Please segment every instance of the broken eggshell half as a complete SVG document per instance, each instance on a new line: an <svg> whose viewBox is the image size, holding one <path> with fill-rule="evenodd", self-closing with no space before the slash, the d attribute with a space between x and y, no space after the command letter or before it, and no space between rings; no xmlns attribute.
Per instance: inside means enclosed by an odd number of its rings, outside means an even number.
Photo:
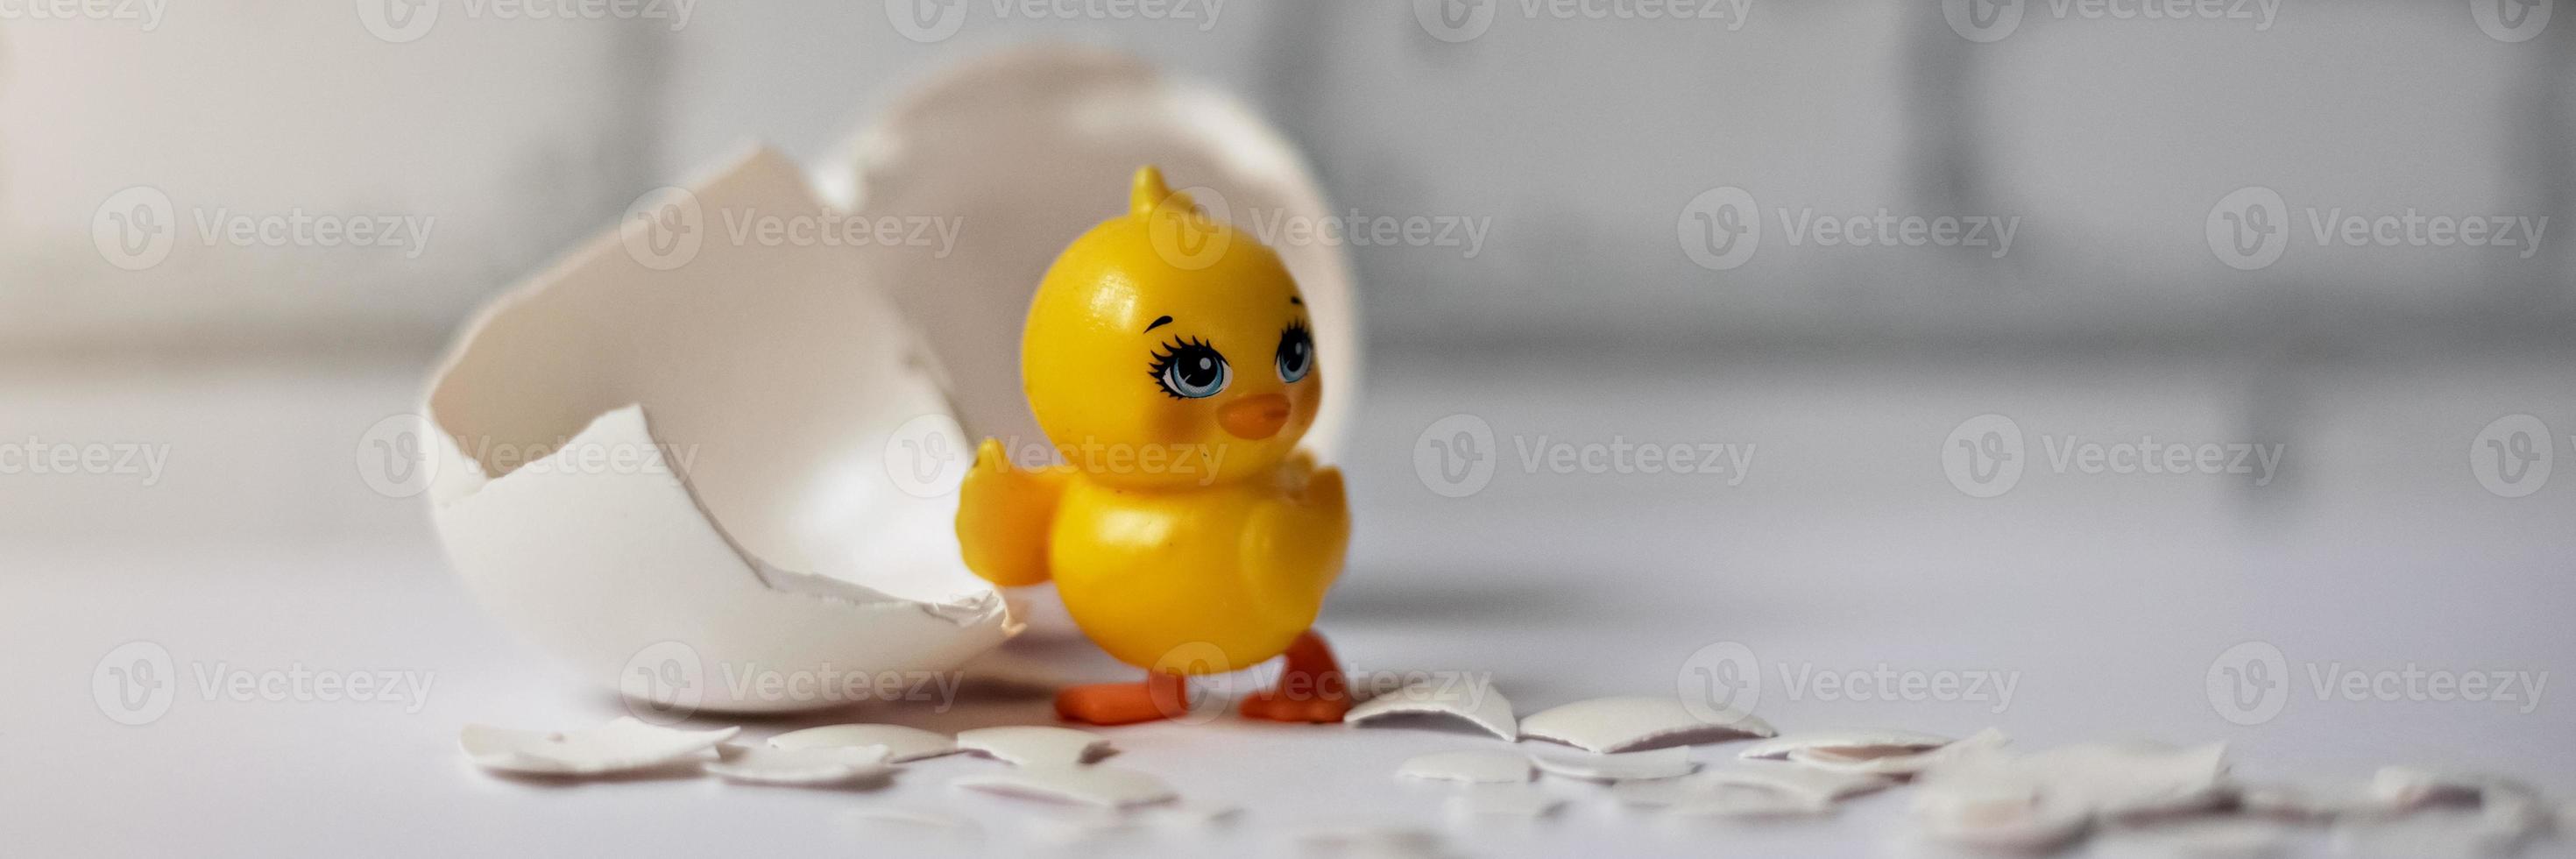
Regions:
<svg viewBox="0 0 2576 859"><path fill-rule="evenodd" d="M566 660L581 677L669 711L779 712L848 703L846 677L950 670L1014 632L999 595L963 568L953 536L954 486L969 458L929 360L893 305L867 277L866 255L895 249L735 239L726 224L826 216L797 166L773 150L756 149L688 188L667 188L640 200L619 226L479 312L443 361L428 391L430 491L435 522L452 563L482 606L506 627Z"/></svg>

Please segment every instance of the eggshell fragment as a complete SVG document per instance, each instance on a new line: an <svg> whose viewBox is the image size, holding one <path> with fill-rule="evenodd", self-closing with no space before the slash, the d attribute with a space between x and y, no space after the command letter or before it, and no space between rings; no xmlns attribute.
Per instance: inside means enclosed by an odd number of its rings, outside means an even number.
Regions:
<svg viewBox="0 0 2576 859"><path fill-rule="evenodd" d="M870 255L865 281L885 285L923 331L954 385L961 424L972 435L1003 438L1013 449L1048 443L1027 406L1020 382L1017 344L1032 294L1059 250L1101 221L1126 212L1129 181L1139 165L1157 164L1175 189L1187 191L1213 214L1263 238L1255 222L1323 224L1336 215L1294 144L1240 100L1217 90L1167 77L1142 59L1094 48L1047 46L1008 50L964 64L912 89L849 146L853 187L839 189L864 217L947 218L963 224L944 256L927 249ZM1332 463L1363 380L1355 282L1346 250L1339 242L1269 240L1301 289L1324 376L1323 404L1305 442Z"/></svg>
<svg viewBox="0 0 2576 859"><path fill-rule="evenodd" d="M803 729L773 736L767 742L770 747L782 749L883 747L887 753L886 760L891 763L901 763L955 753L961 750L955 740L946 735L907 726L883 724L852 723Z"/></svg>
<svg viewBox="0 0 2576 859"><path fill-rule="evenodd" d="M1019 768L966 776L950 782L956 787L1006 795L1075 803L1111 808L1167 802L1178 795L1159 778L1144 772L1102 765Z"/></svg>
<svg viewBox="0 0 2576 859"><path fill-rule="evenodd" d="M1599 782L1615 782L1672 778L1688 774L1697 768L1697 764L1689 760L1687 748L1673 747L1646 751L1611 754L1584 755L1533 753L1529 759L1540 771L1556 776Z"/></svg>
<svg viewBox="0 0 2576 859"><path fill-rule="evenodd" d="M1787 759L1792 752L1804 749L1823 750L1840 757L1863 759L1913 754L1953 743L1953 738L1896 729L1831 729L1790 734L1762 741L1740 752L1739 757L1747 760L1766 759Z"/></svg>
<svg viewBox="0 0 2576 859"><path fill-rule="evenodd" d="M1518 739L1518 727L1510 702L1488 682L1447 679L1415 681L1391 692L1376 696L1354 706L1344 717L1344 723L1361 724L1391 716L1409 714L1438 714L1463 720L1507 741Z"/></svg>
<svg viewBox="0 0 2576 859"><path fill-rule="evenodd" d="M1068 766L1086 763L1107 752L1110 744L1106 737L1081 730L1052 726L999 726L960 731L954 742L958 750L979 753L1017 766Z"/></svg>
<svg viewBox="0 0 2576 859"><path fill-rule="evenodd" d="M1714 722L1704 721L1675 699L1640 696L1595 699L1566 704L1537 713L1521 721L1520 730L1522 737L1549 740L1601 753L1618 752L1650 745L1682 745L1748 737L1771 737L1777 733L1768 723L1750 714L1728 714L1730 719Z"/></svg>
<svg viewBox="0 0 2576 859"><path fill-rule="evenodd" d="M2391 811L2391 805L2375 793L2370 784L2324 783L2282 783L2241 784L2237 790L2237 808L2248 814L2294 821L2325 820L2353 814L2370 814Z"/></svg>
<svg viewBox="0 0 2576 859"><path fill-rule="evenodd" d="M686 731L650 725L632 717L620 717L598 728L580 731L556 732L507 729L477 724L465 726L460 735L460 747L475 764L489 770L541 775L597 775L648 769L694 759L739 732L738 726L708 731Z"/></svg>
<svg viewBox="0 0 2576 859"><path fill-rule="evenodd" d="M1984 755L1999 754L2010 742L1999 730L1990 728L1966 738L1945 745L1910 753L1885 754L1870 748L1848 748L1832 746L1810 746L1791 749L1785 756L1790 762L1825 770L1905 777L1948 763Z"/></svg>
<svg viewBox="0 0 2576 859"><path fill-rule="evenodd" d="M1397 775L1401 777L1474 783L1524 783L1531 779L1533 771L1531 759L1521 754L1499 751L1458 751L1420 755L1407 760L1398 768Z"/></svg>
<svg viewBox="0 0 2576 859"><path fill-rule="evenodd" d="M1895 783L1894 778L1866 773L1842 773L1815 769L1784 762L1755 761L1708 771L1693 780L1714 784L1740 786L1777 791L1812 803L1825 804L1883 789Z"/></svg>
<svg viewBox="0 0 2576 859"><path fill-rule="evenodd" d="M2051 801L2028 789L1984 788L1929 790L1916 794L1912 815L1917 835L1933 842L1991 850L2044 851L2063 845L2079 836L2091 825L2092 815L2079 804Z"/></svg>
<svg viewBox="0 0 2576 859"><path fill-rule="evenodd" d="M497 300L468 324L430 383L427 491L446 554L479 603L505 627L563 658L581 677L669 710L786 711L847 704L848 679L950 670L1013 632L999 595L963 568L953 535L954 498L937 484L962 474L966 448L933 440L957 435L933 368L894 307L865 276L867 247L731 239L729 221L825 217L796 166L772 150L755 150L704 180L653 199L643 212Z"/></svg>
<svg viewBox="0 0 2576 859"><path fill-rule="evenodd" d="M704 771L729 781L743 783L806 786L838 785L878 778L890 772L887 750L883 746L779 748L728 744L720 748L721 760L703 764Z"/></svg>
<svg viewBox="0 0 2576 859"><path fill-rule="evenodd" d="M1445 855L1443 839L1435 833L1416 829L1372 827L1337 827L1301 832L1295 840L1301 854L1334 857L1435 857Z"/></svg>
<svg viewBox="0 0 2576 859"><path fill-rule="evenodd" d="M2107 817L2151 816L2207 809L2230 796L2223 743L2180 749L2148 744L2093 744L2068 746L2028 755L1994 755L1956 759L1922 773L1924 791L1932 795L1949 793L1974 796L2025 795L2038 797L2047 806Z"/></svg>

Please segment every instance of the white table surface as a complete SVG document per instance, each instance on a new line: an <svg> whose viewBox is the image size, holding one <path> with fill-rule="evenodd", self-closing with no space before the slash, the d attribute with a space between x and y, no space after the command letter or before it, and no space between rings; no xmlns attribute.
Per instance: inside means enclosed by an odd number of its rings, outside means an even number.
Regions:
<svg viewBox="0 0 2576 859"><path fill-rule="evenodd" d="M1882 724L1958 735L1996 725L2030 748L2093 740L2225 741L2247 777L2360 778L2398 761L2509 773L2576 797L2576 715L2557 679L2576 665L2576 472L2518 500L2489 494L2468 470L2470 440L2495 416L2531 412L2557 429L2559 471L2576 471L2576 363L2500 357L2259 372L2221 360L1754 363L1533 355L1456 360L1382 352L1345 462L1360 519L1348 571L1321 624L1355 670L1487 672L1523 713L1599 694L1675 694L1688 657L1711 642L1743 642L1762 662L1760 714L1784 728ZM1900 855L1904 792L1857 799L1831 821L1775 826L1684 826L1621 812L1593 785L1541 782L1574 800L1557 818L1526 826L1462 823L1443 812L1443 789L1390 776L1410 754L1502 745L1462 730L1216 723L1112 728L1117 764L1161 774L1194 803L1247 809L1231 830L1074 846L1048 844L1045 805L953 791L948 778L1002 764L963 756L921 762L874 792L741 787L706 779L646 779L547 787L477 772L454 748L463 723L569 729L623 712L482 617L447 571L419 503L369 495L351 465L359 433L406 403L411 370L190 369L150 378L9 378L4 435L168 440L171 464L157 485L19 477L0 484L0 671L13 694L0 723L0 850L12 855L908 855L913 849L1290 855L1293 832L1350 825L1429 829L1460 855ZM2205 475L2087 475L2047 471L2042 437L2135 438L2280 441L2287 456L2274 482ZM1751 443L1756 457L1739 485L1706 476L1529 473L1515 446L1551 442ZM196 683L203 672L301 667L319 670L416 670L435 677L421 705L208 700ZM2320 700L2310 671L2406 669L2550 672L2536 704ZM2033 470L2001 498L1968 498L1945 479L1937 455L1951 427L1985 411L2011 415L2030 437ZM1451 412L1475 413L1493 427L1505 455L1490 485L1466 499L1433 494L1410 466L1417 434ZM111 722L90 692L102 656L135 639L167 647L184 681L168 713L140 727ZM1046 720L1046 697L987 687L947 707L876 705L811 718L742 722L751 737L829 721L887 721L945 730ZM2223 720L2204 686L2213 658L2245 640L2277 645L2293 674L2279 717L2250 727ZM1803 672L1876 672L1992 672L2017 678L2011 700L1852 700L1788 681ZM1070 678L1126 675L1076 641L1016 641L997 660ZM851 818L861 805L936 810L980 821L980 841L947 841Z"/></svg>

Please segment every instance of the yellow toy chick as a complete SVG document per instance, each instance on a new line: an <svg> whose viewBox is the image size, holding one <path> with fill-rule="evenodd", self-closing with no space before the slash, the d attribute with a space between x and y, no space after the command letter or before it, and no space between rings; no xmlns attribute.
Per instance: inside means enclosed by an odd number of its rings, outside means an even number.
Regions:
<svg viewBox="0 0 2576 859"><path fill-rule="evenodd" d="M1277 255L1255 239L1198 211L1192 198L1169 191L1155 166L1135 173L1128 214L1105 221L1070 244L1047 272L1032 302L1022 342L1022 377L1031 408L1066 464L1026 469L1010 464L997 440L985 439L961 490L957 529L967 567L998 586L1027 586L1052 579L1078 627L1112 656L1148 671L1143 683L1080 685L1059 692L1055 708L1064 720L1107 725L1177 717L1187 711L1184 675L1230 672L1286 655L1280 686L1245 700L1242 715L1283 722L1336 722L1350 708L1346 685L1327 645L1310 627L1342 566L1350 526L1341 474L1295 448L1316 417L1322 385L1304 299Z"/></svg>

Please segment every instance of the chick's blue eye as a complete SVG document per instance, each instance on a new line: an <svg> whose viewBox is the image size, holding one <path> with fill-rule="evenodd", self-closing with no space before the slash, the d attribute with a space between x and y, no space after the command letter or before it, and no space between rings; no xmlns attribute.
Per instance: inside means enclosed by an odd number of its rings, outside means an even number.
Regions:
<svg viewBox="0 0 2576 859"><path fill-rule="evenodd" d="M1193 399L1212 396L1224 390L1230 380L1230 367L1223 355L1203 341L1184 337L1165 345L1155 356L1150 372L1158 386L1167 394L1176 398Z"/></svg>
<svg viewBox="0 0 2576 859"><path fill-rule="evenodd" d="M1311 335L1302 323L1293 323L1283 333L1275 354L1275 365L1282 382L1294 383L1306 377L1313 368L1314 360Z"/></svg>

